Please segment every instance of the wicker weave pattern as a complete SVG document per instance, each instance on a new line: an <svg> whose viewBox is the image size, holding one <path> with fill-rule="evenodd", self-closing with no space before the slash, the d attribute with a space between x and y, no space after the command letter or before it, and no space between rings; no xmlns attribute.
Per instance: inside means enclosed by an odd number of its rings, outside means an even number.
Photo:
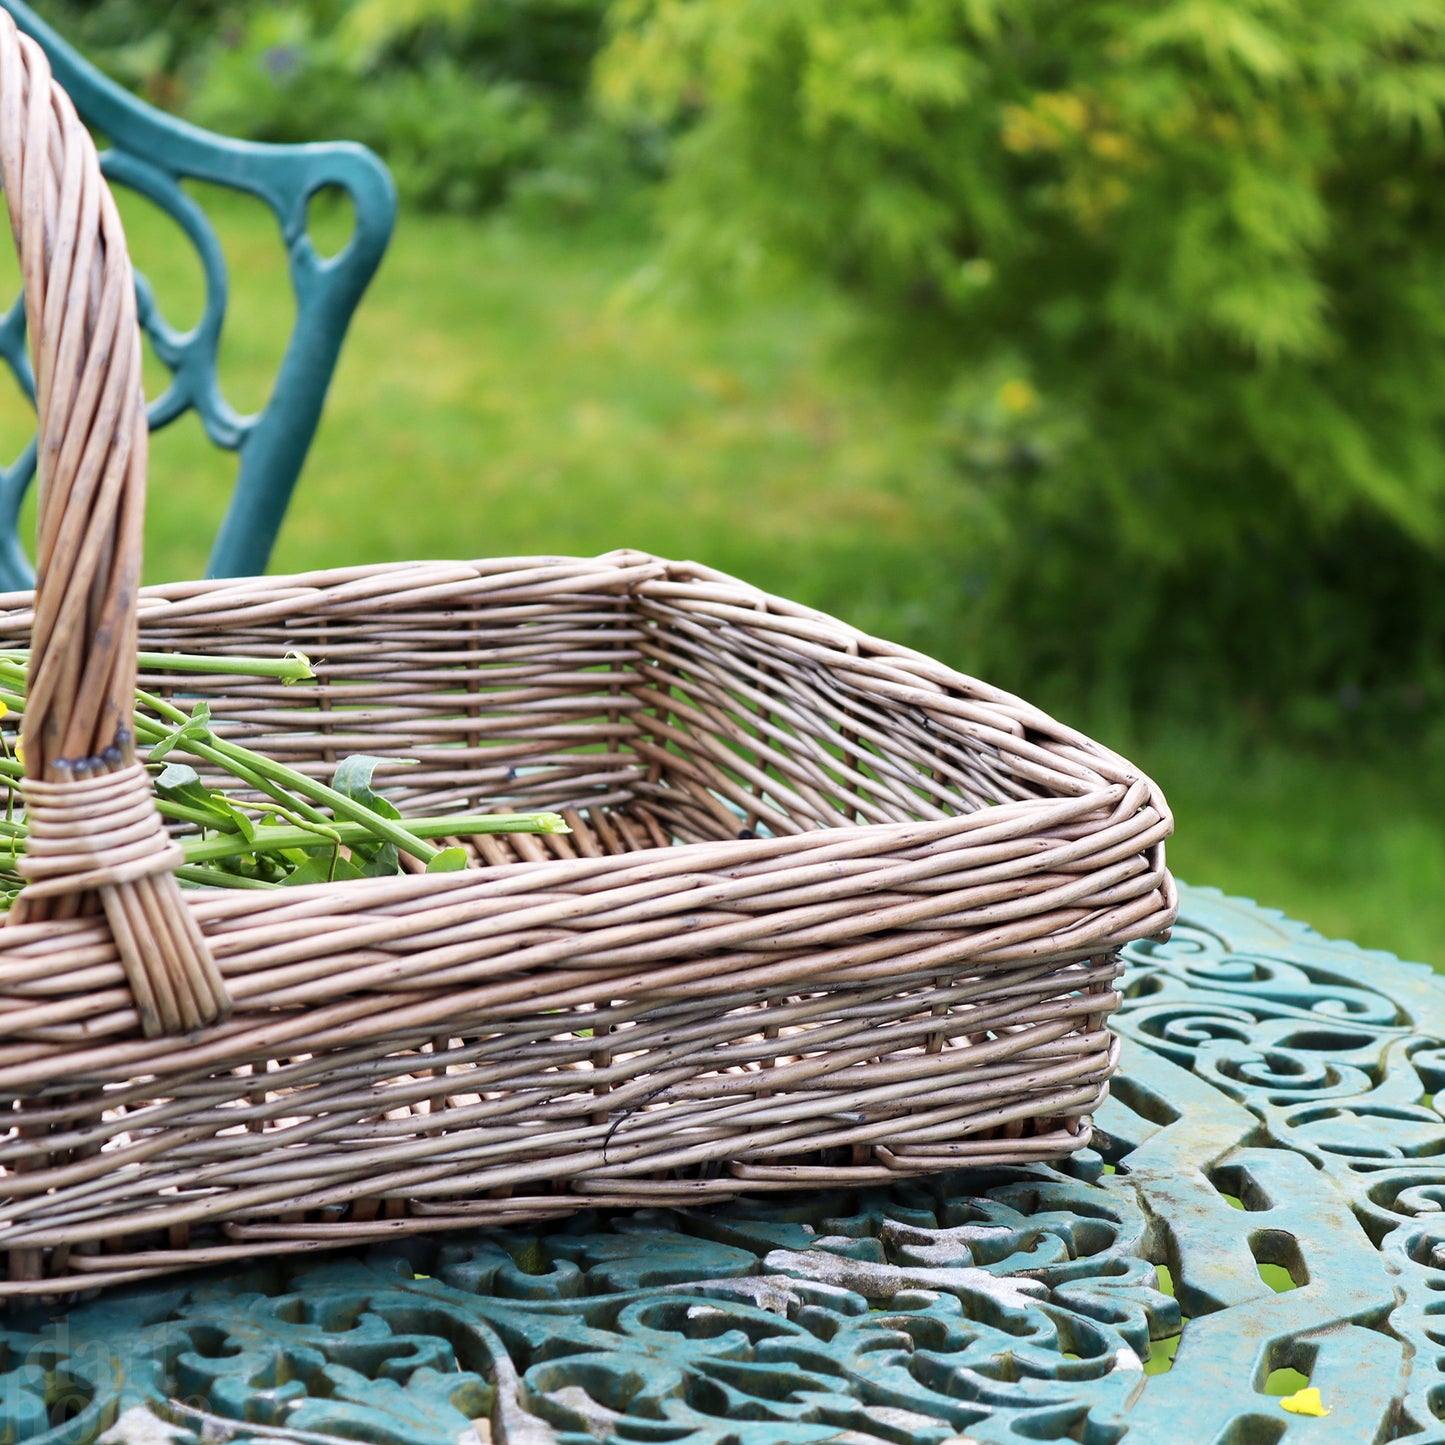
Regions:
<svg viewBox="0 0 1445 1445"><path fill-rule="evenodd" d="M240 655L301 647L317 661L317 682L289 687L243 676L188 680L173 701L207 695L219 728L321 776L358 750L398 760L376 774L407 812L503 806L565 810L572 836L480 841L475 870L255 893L188 894L148 872L174 856L148 826L117 720L133 669L137 462L115 463L131 489L105 498L52 458L47 503L78 550L42 549L42 593L0 598L0 641L57 648L23 720L26 741L72 736L85 697L108 698L85 726L86 763L44 740L28 800L40 810L33 888L0 936L0 1092L11 1126L0 1138L0 1238L13 1295L110 1283L213 1260L562 1212L593 1202L657 1204L1057 1155L1083 1145L1116 1055L1106 1024L1121 944L1168 928L1176 906L1162 848L1173 823L1159 791L1134 767L1015 698L708 569L639 554L420 564L178 586L139 597L144 646ZM61 181L45 223L55 257L56 215L105 212L93 157L57 101L25 113ZM16 95L39 93L35 58L0 16L0 154L13 196ZM135 375L106 430L97 411L84 457L137 456ZM52 401L42 405L43 435L72 435ZM94 333L87 368L121 354ZM77 585L83 553L106 565ZM157 1033L211 1018L183 1039Z"/></svg>
<svg viewBox="0 0 1445 1445"><path fill-rule="evenodd" d="M1175 898L1161 850L1172 821L1158 792L1136 769L1021 702L831 620L694 566L624 552L607 557L423 565L176 587L142 597L144 646L245 653L302 645L316 658L318 681L287 688L254 678L207 678L202 689L234 735L322 774L352 750L419 760L391 775L408 811L491 802L570 809L575 836L488 840L496 866L465 874L375 880L269 894L187 895L234 997L234 1017L185 1043L140 1038L124 978L98 920L8 930L0 1098L25 1102L0 1162L19 1161L0 1243L69 1251L68 1269L108 1280L248 1252L564 1211L594 1200L682 1203L738 1191L1051 1156L1082 1145L1115 1055L1103 1018L1116 1005L1114 949L1171 923ZM0 640L22 640L29 617L20 596L0 600ZM183 1254L157 1246L202 1220L228 1221ZM151 1247L79 1253L143 1230Z"/></svg>

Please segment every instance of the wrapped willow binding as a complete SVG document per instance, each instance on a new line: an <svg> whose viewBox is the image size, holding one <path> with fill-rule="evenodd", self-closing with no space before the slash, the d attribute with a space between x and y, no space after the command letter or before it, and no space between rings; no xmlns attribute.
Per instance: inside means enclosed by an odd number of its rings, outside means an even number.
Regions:
<svg viewBox="0 0 1445 1445"><path fill-rule="evenodd" d="M405 811L509 807L565 810L572 836L480 840L474 869L258 892L182 891L169 873L178 851L155 814L130 739L146 437L131 266L91 142L37 50L0 14L0 162L22 265L39 400L39 592L0 598L0 644L34 648L23 730L31 878L0 934L0 1092L9 1125L0 1142L0 1294L58 1294L203 1263L612 1205L686 1205L753 1191L885 1181L916 1172L1053 1157L1084 1145L1117 1051L1107 1029L1121 944L1168 929L1176 907L1162 849L1172 821L1158 789L1128 763L1013 697L712 571L638 554L407 565L175 586L138 594L146 648L237 655L305 649L318 677L295 688L241 675L187 679L176 703L207 696L217 730L322 778L354 751L397 760L377 775Z"/></svg>

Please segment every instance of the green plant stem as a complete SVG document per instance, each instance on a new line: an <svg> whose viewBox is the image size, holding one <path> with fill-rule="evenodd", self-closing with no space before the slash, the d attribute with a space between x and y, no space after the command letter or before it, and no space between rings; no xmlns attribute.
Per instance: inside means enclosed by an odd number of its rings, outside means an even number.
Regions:
<svg viewBox="0 0 1445 1445"><path fill-rule="evenodd" d="M233 820L225 822L215 813L166 798L157 796L154 803L163 817L180 822L188 823L206 830L228 834L244 839L243 829ZM232 803L233 807L246 807L250 810L273 812L320 842L336 847L341 841L333 825L314 823L293 810L273 800L269 805Z"/></svg>
<svg viewBox="0 0 1445 1445"><path fill-rule="evenodd" d="M280 659L143 652L137 654L138 665L146 670L236 676L271 677L287 683L312 679L315 675L305 654L293 649ZM29 651L22 649L0 650L0 660L20 669L28 668Z"/></svg>
<svg viewBox="0 0 1445 1445"><path fill-rule="evenodd" d="M420 818L408 820L408 827L417 837L430 838L490 834L556 832L561 821L554 813ZM206 839L183 839L182 844L188 864L202 863L255 852L268 852L315 846L315 836L302 828L263 825L255 830L255 840L248 842L243 836L229 834ZM333 826L341 844L349 845L374 841L375 834L367 824L339 822Z"/></svg>
<svg viewBox="0 0 1445 1445"><path fill-rule="evenodd" d="M284 884L243 876L201 866L182 865L174 870L176 878L183 882L213 887L240 889L260 889L269 890L279 888Z"/></svg>
<svg viewBox="0 0 1445 1445"><path fill-rule="evenodd" d="M232 676L270 677L289 683L313 679L315 675L305 654L292 650L281 659L211 656L141 652L137 654L138 665L143 669Z"/></svg>
<svg viewBox="0 0 1445 1445"><path fill-rule="evenodd" d="M329 826L330 822L323 810L304 797L298 797L270 775L269 769L252 766L265 760L245 749L222 743L212 735L209 742L190 737L176 749L213 765L270 797L280 806L289 809L320 826ZM169 735L167 730L137 715L135 723L138 740L155 744ZM308 778L308 783L317 788L323 786Z"/></svg>
<svg viewBox="0 0 1445 1445"><path fill-rule="evenodd" d="M304 774L210 733L206 741L191 736L178 745L181 751L215 764L304 814L310 813L314 822L329 826L331 822L318 807L298 807L297 794L315 804L326 804L336 817L364 825L372 836L379 837L428 865L439 852L394 820L388 819L332 788ZM138 690L138 698L146 706L181 727L190 720L189 715L159 697ZM158 743L169 731L138 714L135 720L137 737ZM279 794L281 789L288 790L292 797Z"/></svg>
<svg viewBox="0 0 1445 1445"><path fill-rule="evenodd" d="M403 826L313 778L207 731L204 736L187 736L177 749L218 767L270 796L294 826L256 829L254 840L239 833L209 840L187 840L187 850L211 848L210 852L187 851L189 862L292 847L314 846L317 837L335 843L361 843L378 837L428 866L441 852L425 841L425 834L442 837L481 833L562 832L567 827L556 814L481 815L468 818L422 820ZM139 701L178 728L192 721L190 715L161 697L138 690ZM0 653L0 680L24 686L26 672L24 654ZM171 800L158 800L162 813L177 820L214 827L214 820ZM168 728L138 713L133 720L137 738L155 744L171 734ZM17 777L23 769L13 758L0 758L0 774ZM0 688L0 703L19 709L24 697ZM23 828L5 821L0 836L23 836ZM332 818L319 805L330 807Z"/></svg>

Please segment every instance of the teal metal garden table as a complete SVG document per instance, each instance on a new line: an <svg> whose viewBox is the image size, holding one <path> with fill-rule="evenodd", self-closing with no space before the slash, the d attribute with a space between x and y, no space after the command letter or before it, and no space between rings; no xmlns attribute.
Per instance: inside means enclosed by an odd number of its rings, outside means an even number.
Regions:
<svg viewBox="0 0 1445 1445"><path fill-rule="evenodd" d="M353 1254L317 1254L106 1294L88 1303L8 1317L0 1331L4 1440L45 1445L294 1445L643 1442L674 1445L930 1445L1074 1440L1088 1445L1445 1443L1445 1125L1433 1099L1445 1082L1445 981L1424 967L1324 939L1278 913L1188 888L1171 941L1131 946L1117 1026L1125 1041L1122 1073L1097 1120L1096 1148L1063 1165L960 1173L883 1190L748 1199L702 1211L589 1214L533 1229L403 1239ZM1297 1415L1282 1406L1308 1379L1329 1414Z"/></svg>

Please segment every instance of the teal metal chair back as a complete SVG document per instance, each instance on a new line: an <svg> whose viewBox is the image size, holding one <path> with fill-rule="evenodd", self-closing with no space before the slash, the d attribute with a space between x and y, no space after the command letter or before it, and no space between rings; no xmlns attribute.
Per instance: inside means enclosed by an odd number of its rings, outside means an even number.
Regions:
<svg viewBox="0 0 1445 1445"><path fill-rule="evenodd" d="M137 278L140 324L170 376L169 386L148 407L152 431L194 409L212 443L239 453L238 479L206 569L209 577L263 572L312 438L351 315L384 254L396 216L396 192L385 165L366 148L349 142L269 146L213 135L146 105L85 61L20 0L0 0L21 28L41 45L84 122L109 140L101 165L107 178L144 196L172 217L199 254L205 285L204 309L197 325L183 332L168 325L144 276ZM218 384L217 355L228 290L224 255L206 213L179 183L190 177L258 196L280 222L296 303L296 319L267 405L255 415L240 415L225 401ZM19 512L36 470L34 439L13 463L0 467L0 589L31 586L33 572L19 537ZM328 258L320 255L307 232L308 206L315 193L334 186L348 194L356 225L346 247ZM0 353L33 403L34 379L27 354L22 297L0 319Z"/></svg>

